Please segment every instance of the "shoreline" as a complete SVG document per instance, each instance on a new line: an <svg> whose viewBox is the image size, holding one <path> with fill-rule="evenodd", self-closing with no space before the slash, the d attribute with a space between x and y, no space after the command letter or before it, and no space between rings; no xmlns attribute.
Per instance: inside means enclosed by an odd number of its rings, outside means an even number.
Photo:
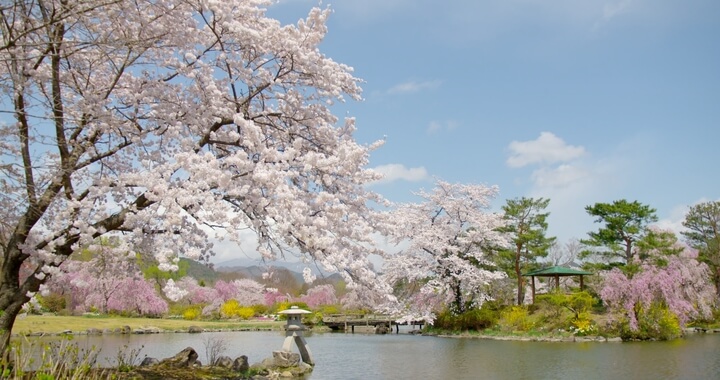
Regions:
<svg viewBox="0 0 720 380"><path fill-rule="evenodd" d="M132 334L181 333L251 331L281 331L286 322L261 319L255 320L243 320L213 321L153 318L142 318L103 316L59 316L46 314L44 315L29 315L17 319L12 330L11 337L29 337L75 335Z"/></svg>
<svg viewBox="0 0 720 380"><path fill-rule="evenodd" d="M618 336L609 337L603 336L535 336L513 335L498 335L476 334L465 333L457 334L448 334L441 333L437 334L423 334L427 336L435 336L445 338L480 339L503 341L516 341L539 342L609 342L611 343L626 342ZM692 334L720 334L720 328L716 328L712 329L695 327L687 327L683 329L680 339Z"/></svg>
<svg viewBox="0 0 720 380"><path fill-rule="evenodd" d="M136 334L185 333L219 332L284 331L285 321L260 320L200 321L193 321L177 319L163 319L99 316L73 316L33 315L18 319L11 334L11 338L29 337L47 337L69 335L77 336L94 335ZM467 332L458 334L443 332L419 333L414 334L447 338L481 339L503 341L560 342L620 342L624 341L618 336L577 336L539 335L535 336L525 335L499 335ZM720 328L687 327L683 329L682 337L692 334L720 334ZM322 326L315 326L308 328L308 332L323 333L330 332L329 328Z"/></svg>

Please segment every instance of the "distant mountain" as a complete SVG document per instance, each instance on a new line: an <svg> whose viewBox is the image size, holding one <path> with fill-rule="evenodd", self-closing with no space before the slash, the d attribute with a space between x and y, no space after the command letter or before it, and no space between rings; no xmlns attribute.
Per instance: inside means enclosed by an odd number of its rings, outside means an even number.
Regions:
<svg viewBox="0 0 720 380"><path fill-rule="evenodd" d="M238 258L213 264L217 271L232 271L232 268L238 268L243 267L247 268L255 266L263 268L284 268L296 272L302 273L305 267L309 267L315 276L324 275L330 275L330 273L321 270L317 265L311 264L307 264L297 261L289 261L281 260L264 262L260 259L242 258Z"/></svg>
<svg viewBox="0 0 720 380"><path fill-rule="evenodd" d="M246 278L250 278L260 282L265 282L263 276L265 273L272 272L275 277L290 277L297 281L300 284L304 283L304 278L302 273L304 266L278 266L274 265L268 266L262 266L254 265L249 267L237 266L227 266L217 267L217 272L224 273L237 273ZM338 282L343 280L342 276L336 273L332 274L325 274L315 273L317 280L330 283Z"/></svg>
<svg viewBox="0 0 720 380"><path fill-rule="evenodd" d="M213 267L207 264L184 258L180 258L181 262L186 262L187 266L186 275L194 278L199 281L203 281L206 283L213 283L217 280L218 276L218 272L213 269Z"/></svg>
<svg viewBox="0 0 720 380"><path fill-rule="evenodd" d="M281 267L293 270L302 271L305 265L300 262L280 260L276 261L268 261L264 262L258 258L244 258L237 258L213 264L215 268L242 267L249 267L253 266L264 267Z"/></svg>
<svg viewBox="0 0 720 380"><path fill-rule="evenodd" d="M258 259L239 258L209 265L192 260L180 259L187 262L187 275L211 285L221 278L226 279L235 277L252 279L271 287L290 288L298 288L304 285L303 270L307 265L299 262L278 261L263 263ZM338 274L321 273L315 265L309 265L317 279L315 284L322 284L327 283L334 284L343 280L342 276ZM272 277L268 279L262 277L268 272L272 272Z"/></svg>

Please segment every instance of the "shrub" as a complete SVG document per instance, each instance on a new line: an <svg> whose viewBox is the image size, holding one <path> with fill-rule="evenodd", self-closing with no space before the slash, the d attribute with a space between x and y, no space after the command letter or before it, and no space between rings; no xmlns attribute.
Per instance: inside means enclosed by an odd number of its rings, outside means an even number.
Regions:
<svg viewBox="0 0 720 380"><path fill-rule="evenodd" d="M656 302L646 309L641 306L637 305L635 312L637 320L637 328L633 330L628 319L621 321L620 334L623 340L668 340L677 338L681 336L681 331L679 318L666 306Z"/></svg>
<svg viewBox="0 0 720 380"><path fill-rule="evenodd" d="M241 307L237 300L231 299L221 305L220 312L223 317L227 318L231 318L239 316Z"/></svg>
<svg viewBox="0 0 720 380"><path fill-rule="evenodd" d="M522 306L514 306L502 312L499 322L499 326L505 331L510 331L508 332L517 331L524 332L530 330L533 325L526 308Z"/></svg>
<svg viewBox="0 0 720 380"><path fill-rule="evenodd" d="M255 315L264 315L268 313L269 309L267 305L261 304L254 304L252 306Z"/></svg>
<svg viewBox="0 0 720 380"><path fill-rule="evenodd" d="M553 318L557 319L561 318L564 311L567 310L566 306L569 302L568 297L564 293L558 292L552 292L552 293L540 295L536 296L536 303L542 307L542 309L547 310L549 315Z"/></svg>
<svg viewBox="0 0 720 380"><path fill-rule="evenodd" d="M589 312L595 302L595 298L587 292L583 291L570 294L555 292L548 294L541 295L536 297L538 303L548 310L553 318L560 319L564 310L568 310L572 312L574 316L574 319L578 319L580 314Z"/></svg>
<svg viewBox="0 0 720 380"><path fill-rule="evenodd" d="M480 331L493 326L499 320L499 313L496 311L489 308L481 308L470 310L460 315L461 324L463 329L471 329Z"/></svg>
<svg viewBox="0 0 720 380"><path fill-rule="evenodd" d="M196 320L200 317L202 313L202 309L198 306L187 307L183 312L182 310L182 315L183 319L188 320Z"/></svg>
<svg viewBox="0 0 720 380"><path fill-rule="evenodd" d="M589 313L581 313L571 320L570 331L574 333L574 335L580 336L584 336L596 334L598 330L594 322L590 317Z"/></svg>
<svg viewBox="0 0 720 380"><path fill-rule="evenodd" d="M568 296L568 303L566 307L574 313L575 319L579 319L581 314L585 314L592 308L596 301L594 297L587 292L583 291L584 292L579 292L573 293Z"/></svg>
<svg viewBox="0 0 720 380"><path fill-rule="evenodd" d="M241 306L237 309L236 314L237 312L236 316L240 318L245 320L250 319L254 317L256 313L254 307Z"/></svg>
<svg viewBox="0 0 720 380"><path fill-rule="evenodd" d="M436 318L432 326L436 329L453 331L460 330L458 318L447 309L446 309L441 312L437 314Z"/></svg>
<svg viewBox="0 0 720 380"><path fill-rule="evenodd" d="M501 305L491 302L485 302L481 308L472 309L458 315L453 314L449 309L444 310L437 315L432 328L442 330L456 331L469 330L481 331L495 325L500 317Z"/></svg>
<svg viewBox="0 0 720 380"><path fill-rule="evenodd" d="M56 313L66 308L66 300L65 296L56 293L52 293L45 296L37 295L37 298L42 308L47 310L47 311Z"/></svg>

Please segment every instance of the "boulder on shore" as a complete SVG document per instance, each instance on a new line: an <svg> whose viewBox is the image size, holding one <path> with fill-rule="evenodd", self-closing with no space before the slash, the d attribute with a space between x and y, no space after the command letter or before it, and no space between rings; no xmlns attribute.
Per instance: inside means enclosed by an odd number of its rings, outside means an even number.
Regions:
<svg viewBox="0 0 720 380"><path fill-rule="evenodd" d="M191 347L187 347L174 356L170 358L165 359L160 362L160 365L175 367L177 368L199 366L200 362L197 360L198 356L197 352Z"/></svg>
<svg viewBox="0 0 720 380"><path fill-rule="evenodd" d="M198 354L192 347L187 347L172 357L161 360L149 357L145 357L141 364L130 372L120 374L117 380L170 379L181 379L200 378L210 380L245 378L239 376L246 376L250 370L247 356L243 355L238 357L233 360L226 356L219 357L215 362L207 366L202 366L201 362L197 360ZM252 379L263 380L286 378L303 378L312 371L313 367L301 361L299 353L276 351L271 358L267 358L261 363L252 365L255 374Z"/></svg>

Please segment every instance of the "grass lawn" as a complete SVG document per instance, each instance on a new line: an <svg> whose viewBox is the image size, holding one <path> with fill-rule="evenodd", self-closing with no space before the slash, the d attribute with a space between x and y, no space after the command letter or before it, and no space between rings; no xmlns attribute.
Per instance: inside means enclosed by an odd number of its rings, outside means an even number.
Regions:
<svg viewBox="0 0 720 380"><path fill-rule="evenodd" d="M206 329L280 329L286 323L282 321L255 320L239 321L191 321L180 319L138 318L99 315L75 316L34 315L18 316L13 327L13 335L23 335L35 333L59 333L69 330L76 333L85 331L92 328L101 330L108 329L113 330L127 325L132 329L152 327L167 331L184 330L191 326L196 326Z"/></svg>

